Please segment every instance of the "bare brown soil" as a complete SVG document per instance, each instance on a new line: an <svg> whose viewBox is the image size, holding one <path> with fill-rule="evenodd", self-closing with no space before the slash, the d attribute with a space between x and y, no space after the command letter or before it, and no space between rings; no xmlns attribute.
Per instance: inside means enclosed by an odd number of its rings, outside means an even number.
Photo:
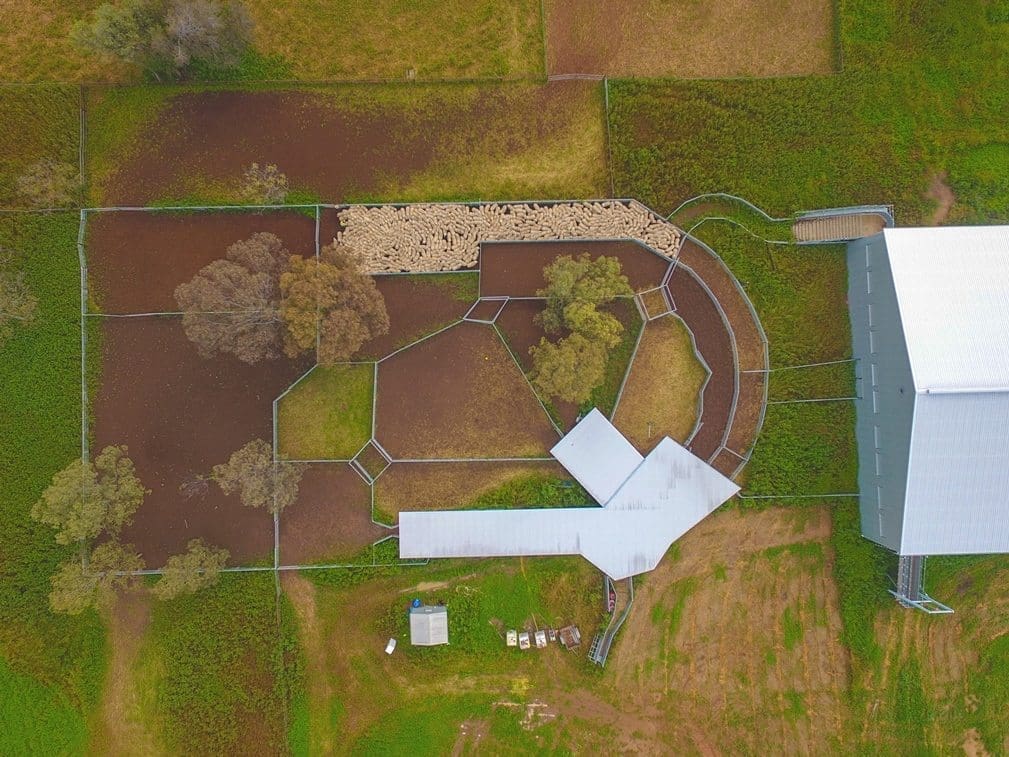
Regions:
<svg viewBox="0 0 1009 757"><path fill-rule="evenodd" d="M698 428L687 446L696 456L709 461L719 450L725 430L729 426L734 392L734 377L735 367L730 336L714 302L692 273L685 268L677 266L667 285L676 309L676 314L693 334L697 350L710 370L710 376L702 394L703 406Z"/></svg>
<svg viewBox="0 0 1009 757"><path fill-rule="evenodd" d="M100 719L93 733L91 748L93 753L125 757L135 755L151 756L166 753L158 744L155 736L138 717L141 699L147 693L140 690L133 670L142 639L150 621L150 596L144 591L120 595L111 609L102 613L107 630L109 656L101 702Z"/></svg>
<svg viewBox="0 0 1009 757"><path fill-rule="evenodd" d="M532 475L551 475L566 479L570 476L558 462L529 462L395 463L386 470L375 484L375 508L395 519L401 511L463 508L485 493L501 486L512 480ZM536 506L536 502L516 502L514 506Z"/></svg>
<svg viewBox="0 0 1009 757"><path fill-rule="evenodd" d="M740 370L765 369L763 344L758 326L751 311L739 290L737 280L709 253L688 239L681 249L679 260L688 266L701 278L717 299L729 321L736 343Z"/></svg>
<svg viewBox="0 0 1009 757"><path fill-rule="evenodd" d="M669 311L670 307L662 293L663 289L656 289L644 293L640 295L640 299L648 318L655 318Z"/></svg>
<svg viewBox="0 0 1009 757"><path fill-rule="evenodd" d="M946 221L955 202L956 198L951 187L947 183L948 175L944 172L933 175L926 196L937 204L929 220L929 225L939 225Z"/></svg>
<svg viewBox="0 0 1009 757"><path fill-rule="evenodd" d="M528 384L501 341L490 326L462 323L395 355L379 364L376 437L394 459L546 456L558 437Z"/></svg>
<svg viewBox="0 0 1009 757"><path fill-rule="evenodd" d="M755 442L761 410L764 404L764 394L765 374L759 373L739 373L739 394L737 400L736 409L726 446L744 457Z"/></svg>
<svg viewBox="0 0 1009 757"><path fill-rule="evenodd" d="M361 477L346 463L313 463L308 468L301 482L298 499L280 514L280 560L283 565L300 565L323 561L346 559L388 534L388 530L372 523L370 490Z"/></svg>
<svg viewBox="0 0 1009 757"><path fill-rule="evenodd" d="M480 284L480 296L534 297L545 284L542 271L559 256L568 255L575 257L587 252L594 258L601 256L615 257L621 262L622 272L636 292L658 287L670 265L669 261L632 240L615 241L564 241L496 242L482 244L480 252L481 279Z"/></svg>
<svg viewBox="0 0 1009 757"><path fill-rule="evenodd" d="M481 299L467 316L469 319L485 321L493 321L504 303L498 300Z"/></svg>
<svg viewBox="0 0 1009 757"><path fill-rule="evenodd" d="M655 725L636 733L615 719L618 746L630 749L636 737L647 739L636 751L647 753L828 753L850 733L848 698L848 654L839 641L841 625L829 543L830 517L827 507L798 512L781 507L762 511L723 510L704 520L679 541L676 555L667 556L639 585L633 608L605 669L619 698L619 711L646 715ZM786 635L782 608L788 608L800 630L798 637ZM803 710L789 714L788 697L799 698Z"/></svg>
<svg viewBox="0 0 1009 757"><path fill-rule="evenodd" d="M168 556L184 551L188 540L199 537L231 551L230 564L245 564L272 554L273 526L270 514L243 506L236 495L224 496L215 485L200 481L216 464L225 462L233 451L255 438L272 439L272 400L309 367L306 361L276 360L250 366L228 356L202 360L183 332L179 316L102 321L102 356L99 389L93 401L95 447L126 443L139 476L151 492L122 536L125 542L135 544L149 567L162 567Z"/></svg>
<svg viewBox="0 0 1009 757"><path fill-rule="evenodd" d="M388 461L374 445L369 443L356 457L356 461L368 474L373 480L380 476L389 465Z"/></svg>
<svg viewBox="0 0 1009 757"><path fill-rule="evenodd" d="M110 313L172 312L179 310L174 295L175 286L190 280L203 267L212 261L224 258L228 246L257 232L270 232L281 238L291 253L306 256L315 254L313 219L291 211L272 211L263 213L213 212L162 213L142 211L89 213L87 224L87 254L89 293L101 312Z"/></svg>
<svg viewBox="0 0 1009 757"><path fill-rule="evenodd" d="M473 303L458 299L447 276L411 275L383 275L375 277L376 283L384 298L390 321L390 333L370 341L360 350L355 359L384 357L394 351L461 318Z"/></svg>
<svg viewBox="0 0 1009 757"><path fill-rule="evenodd" d="M672 76L690 78L790 75L831 72L834 67L833 38L833 5L827 0L718 0L714 2L657 3L652 0L604 0L593 4L571 0L548 0L547 5L548 70L551 75L576 73L618 76Z"/></svg>

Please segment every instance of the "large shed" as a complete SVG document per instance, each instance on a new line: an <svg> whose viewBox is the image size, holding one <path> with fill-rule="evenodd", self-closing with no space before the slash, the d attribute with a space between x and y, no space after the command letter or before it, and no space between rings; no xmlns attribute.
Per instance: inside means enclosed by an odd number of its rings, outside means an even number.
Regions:
<svg viewBox="0 0 1009 757"><path fill-rule="evenodd" d="M848 245L849 301L859 397L856 404L862 534L903 557L1009 552L1009 295L1009 226L892 229Z"/></svg>

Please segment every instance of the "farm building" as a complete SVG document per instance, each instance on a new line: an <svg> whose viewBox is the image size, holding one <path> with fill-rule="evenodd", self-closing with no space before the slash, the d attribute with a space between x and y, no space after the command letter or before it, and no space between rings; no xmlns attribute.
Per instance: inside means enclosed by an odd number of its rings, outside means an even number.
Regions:
<svg viewBox="0 0 1009 757"><path fill-rule="evenodd" d="M443 605L422 605L410 608L410 634L411 644L415 646L431 646L449 643L448 632L448 619L447 608Z"/></svg>
<svg viewBox="0 0 1009 757"><path fill-rule="evenodd" d="M736 484L667 436L646 456L642 457L614 426L597 410L593 410L552 449L552 453L603 506L597 507L401 512L399 534L401 558L423 558L581 555L616 581L654 569L671 544L740 490Z"/></svg>
<svg viewBox="0 0 1009 757"><path fill-rule="evenodd" d="M925 595L921 586L924 556L1009 552L1009 350L1009 226L891 229L848 245L849 303L858 385L856 408L862 534L901 556L896 595L904 604L948 612Z"/></svg>

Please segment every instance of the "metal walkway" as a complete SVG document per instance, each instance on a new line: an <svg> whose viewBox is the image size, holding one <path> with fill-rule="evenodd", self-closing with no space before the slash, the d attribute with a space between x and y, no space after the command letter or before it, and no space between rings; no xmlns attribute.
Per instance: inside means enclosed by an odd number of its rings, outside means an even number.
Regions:
<svg viewBox="0 0 1009 757"><path fill-rule="evenodd" d="M887 206L859 206L848 208L839 208L807 212L796 217L792 224L792 233L797 244L818 244L836 242L846 242L877 234L887 227L894 226L892 209Z"/></svg>

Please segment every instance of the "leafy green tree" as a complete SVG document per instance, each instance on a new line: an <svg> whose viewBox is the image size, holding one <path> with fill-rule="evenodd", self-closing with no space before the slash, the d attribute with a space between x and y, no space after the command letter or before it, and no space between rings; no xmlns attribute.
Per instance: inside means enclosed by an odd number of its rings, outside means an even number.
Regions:
<svg viewBox="0 0 1009 757"><path fill-rule="evenodd" d="M243 199L251 203L265 205L283 204L289 191L288 180L285 174L279 171L278 167L272 163L262 166L254 162L244 173L241 192Z"/></svg>
<svg viewBox="0 0 1009 757"><path fill-rule="evenodd" d="M594 388L601 383L605 375L607 352L605 345L601 342L591 340L577 333L553 343L543 338L538 346L532 349L534 364L530 379L535 389L546 396L555 397L567 402L580 403L589 399Z"/></svg>
<svg viewBox="0 0 1009 757"><path fill-rule="evenodd" d="M548 334L567 333L555 343L544 338L530 350L533 360L531 380L535 388L544 395L570 402L582 403L590 398L592 392L604 379L609 350L619 344L624 327L613 315L598 308L616 298L633 294L618 259L603 256L592 260L587 253L576 258L561 256L543 270L547 286L537 292L547 300L545 309L538 317Z"/></svg>
<svg viewBox="0 0 1009 757"><path fill-rule="evenodd" d="M56 541L62 545L94 538L104 532L115 537L123 527L131 522L134 514L149 492L136 476L134 464L127 456L127 446L108 446L92 461L75 460L54 476L52 482L31 509L32 518L56 528Z"/></svg>
<svg viewBox="0 0 1009 757"><path fill-rule="evenodd" d="M184 594L191 594L203 588L216 584L221 570L230 556L227 550L210 546L201 539L194 539L188 543L186 552L169 558L160 579L152 589L152 593L160 599L165 600L174 598Z"/></svg>
<svg viewBox="0 0 1009 757"><path fill-rule="evenodd" d="M597 307L612 301L616 298L633 294L626 276L621 273L621 266L618 258L602 256L592 260L588 253L584 253L576 259L569 255L559 257L544 269L543 273L547 286L536 293L546 299L546 308L540 316L541 322L548 334L559 332L571 327L567 312L570 306L577 304Z"/></svg>
<svg viewBox="0 0 1009 757"><path fill-rule="evenodd" d="M13 272L6 270L12 256L0 249L0 348L11 335L15 325L29 326L34 320L38 302L29 290L23 272Z"/></svg>
<svg viewBox="0 0 1009 757"><path fill-rule="evenodd" d="M78 167L70 163L56 161L51 159L42 159L30 165L16 181L17 194L33 208L56 208L68 206L74 201L80 190L80 180Z"/></svg>
<svg viewBox="0 0 1009 757"><path fill-rule="evenodd" d="M63 563L58 571L52 578L52 590L49 597L53 612L76 615L92 607L109 607L117 594L134 586L139 578L134 574L144 568L144 563L132 545L123 545L111 540L98 546L91 552L86 569L79 557L72 558Z"/></svg>
<svg viewBox="0 0 1009 757"><path fill-rule="evenodd" d="M349 253L333 244L323 249L319 259L306 259L296 256L291 259L291 269L280 276L281 300L280 311L286 325L285 351L291 358L315 349L318 341L318 359L320 363L331 364L348 360L366 341L389 332L389 320L383 297L372 278L360 272L356 263Z"/></svg>
<svg viewBox="0 0 1009 757"><path fill-rule="evenodd" d="M214 467L211 477L226 494L238 493L243 504L255 508L263 508L276 515L296 500L300 481L305 469L304 465L296 463L278 463L274 461L271 444L261 439L255 439L232 454L228 462Z"/></svg>
<svg viewBox="0 0 1009 757"><path fill-rule="evenodd" d="M280 357L283 341L283 323L279 311L279 276L290 266L290 255L279 238L271 233L257 233L248 239L231 244L226 253L226 259L212 262L199 271L191 281L178 286L175 291L175 298L183 314L182 324L186 334L202 357L209 358L219 353L232 355L249 364Z"/></svg>
<svg viewBox="0 0 1009 757"><path fill-rule="evenodd" d="M80 49L144 67L150 63L153 55L153 38L160 33L165 4L151 0L122 0L116 4L105 2L96 9L89 20L82 19L76 22L71 31L71 39Z"/></svg>

